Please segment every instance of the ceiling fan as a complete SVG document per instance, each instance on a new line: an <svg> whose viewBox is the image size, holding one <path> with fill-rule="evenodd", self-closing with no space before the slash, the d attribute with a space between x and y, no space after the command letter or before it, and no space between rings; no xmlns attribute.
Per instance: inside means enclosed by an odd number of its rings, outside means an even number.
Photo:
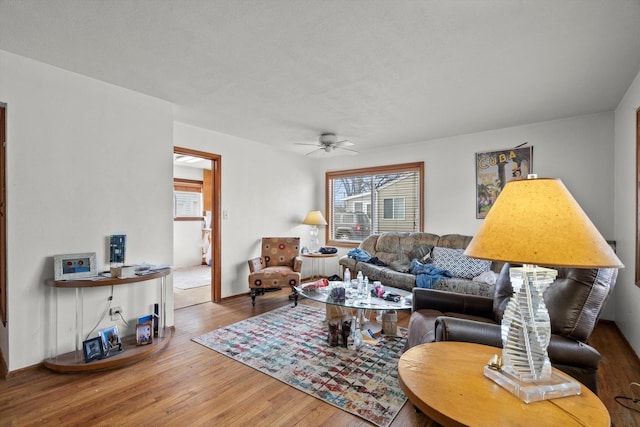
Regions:
<svg viewBox="0 0 640 427"><path fill-rule="evenodd" d="M308 156L320 151L325 151L323 152L330 153L336 149L340 149L348 151L353 154L358 154L359 152L352 149L346 148L354 145L351 141L345 140L338 141L336 135L332 133L324 133L319 136L318 143L295 143L298 145L314 146L319 148L306 154Z"/></svg>

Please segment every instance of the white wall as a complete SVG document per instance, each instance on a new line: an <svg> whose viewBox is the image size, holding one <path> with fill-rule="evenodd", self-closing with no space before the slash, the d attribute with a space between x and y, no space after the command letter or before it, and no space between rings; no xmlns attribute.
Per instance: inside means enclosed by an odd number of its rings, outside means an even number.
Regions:
<svg viewBox="0 0 640 427"><path fill-rule="evenodd" d="M0 101L7 103L8 329L0 329L0 346L10 371L39 363L48 356L48 338L50 334L49 303L44 280L53 276L53 255L63 253L96 252L100 266L106 268L108 260L106 237L116 231L128 234L127 262L172 263L172 104L8 53L0 50ZM114 289L114 305L123 305L125 317L132 318L149 311L152 303L158 301L157 286L124 285ZM62 351L73 350L74 310L73 291L64 291L59 299L60 309L58 333ZM91 288L85 291L84 334L90 331L106 304L109 288ZM172 300L170 294L168 323L173 325ZM101 326L113 323L107 319Z"/></svg>
<svg viewBox="0 0 640 427"><path fill-rule="evenodd" d="M636 111L640 106L640 72L627 91L621 102L615 111L615 166L612 171L615 178L615 216L616 232L619 256L627 268L620 270L615 293L615 302L616 306L615 321L637 354L640 354L640 289L635 284L635 269L636 203Z"/></svg>
<svg viewBox="0 0 640 427"><path fill-rule="evenodd" d="M173 221L173 268L190 267L201 265L203 260L202 254L203 244L203 221Z"/></svg>
<svg viewBox="0 0 640 427"><path fill-rule="evenodd" d="M302 245L309 245L309 228L301 224L309 210L321 208L317 201L324 199L323 179L315 161L304 156L274 150L266 145L180 123L174 123L174 145L221 155L222 209L228 212L228 219L222 221L221 239L222 273L221 293L223 298L248 292L248 259L260 255L260 238L272 236L301 236ZM310 262L303 264L303 276L310 275Z"/></svg>
<svg viewBox="0 0 640 427"><path fill-rule="evenodd" d="M421 161L425 162L425 231L440 234L456 233L474 235L483 220L475 219L475 152L514 147L526 142L533 146L532 172L537 173L539 177L553 177L561 179L606 239L615 239L613 207L613 174L614 120L612 112L545 122L424 142L372 153L332 158L322 162L323 171L374 166ZM603 318L612 318L611 301L603 314ZM344 254L347 250L341 249L339 253Z"/></svg>

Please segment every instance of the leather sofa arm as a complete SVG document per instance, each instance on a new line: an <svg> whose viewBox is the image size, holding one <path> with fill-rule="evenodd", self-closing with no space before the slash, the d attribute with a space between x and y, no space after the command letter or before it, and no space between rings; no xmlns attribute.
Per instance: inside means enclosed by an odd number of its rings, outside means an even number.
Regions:
<svg viewBox="0 0 640 427"><path fill-rule="evenodd" d="M413 290L413 299L412 312L423 309L430 309L440 311L444 313L451 312L477 316L493 319L493 301L491 298L473 295L456 293L416 287Z"/></svg>
<svg viewBox="0 0 640 427"><path fill-rule="evenodd" d="M553 364L568 365L576 367L591 369L597 369L602 356L597 350L586 343L558 335L552 333L548 349L548 355Z"/></svg>
<svg viewBox="0 0 640 427"><path fill-rule="evenodd" d="M459 341L477 343L502 348L501 331L501 326L497 324L486 323L472 320L444 316L436 317L435 333L435 341ZM563 365L592 370L597 370L601 357L600 353L594 348L583 342L555 334L551 334L548 350L549 358L553 365Z"/></svg>
<svg viewBox="0 0 640 427"><path fill-rule="evenodd" d="M444 316L440 316L436 318L435 333L435 341L454 341L475 343L500 348L502 347L501 334L501 326L497 324Z"/></svg>

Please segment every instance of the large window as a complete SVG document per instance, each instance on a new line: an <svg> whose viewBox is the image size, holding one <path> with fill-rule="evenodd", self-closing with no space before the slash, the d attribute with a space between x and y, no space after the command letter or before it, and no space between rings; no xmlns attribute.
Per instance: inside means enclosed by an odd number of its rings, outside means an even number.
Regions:
<svg viewBox="0 0 640 427"><path fill-rule="evenodd" d="M415 163L331 172L326 172L327 226L327 243L334 245L358 243L371 234L394 231L404 231L408 232L423 231L423 181L424 163Z"/></svg>

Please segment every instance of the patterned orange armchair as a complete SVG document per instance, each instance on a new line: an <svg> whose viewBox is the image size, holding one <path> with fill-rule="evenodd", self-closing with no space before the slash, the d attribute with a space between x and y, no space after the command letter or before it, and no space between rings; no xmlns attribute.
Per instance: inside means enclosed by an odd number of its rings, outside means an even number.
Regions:
<svg viewBox="0 0 640 427"><path fill-rule="evenodd" d="M289 299L294 299L294 306L297 306L297 299L298 295L294 287L300 284L301 276L302 260L300 256L300 237L289 237L287 238L263 238L261 256L248 261L250 273L248 279L251 295L252 303L255 307L255 296L264 294L264 290L290 286L292 290L292 294Z"/></svg>

